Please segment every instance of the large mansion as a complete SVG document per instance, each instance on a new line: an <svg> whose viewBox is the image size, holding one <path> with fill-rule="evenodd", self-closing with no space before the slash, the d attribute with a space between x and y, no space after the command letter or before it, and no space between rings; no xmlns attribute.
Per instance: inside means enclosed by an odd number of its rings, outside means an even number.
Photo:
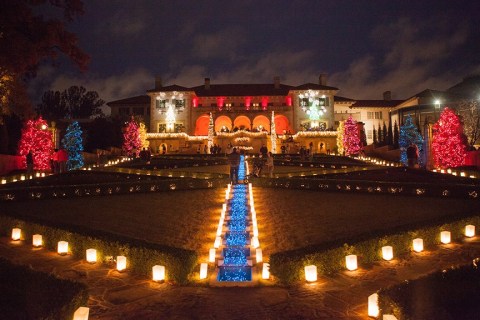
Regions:
<svg viewBox="0 0 480 320"><path fill-rule="evenodd" d="M336 131L339 121L346 120L350 115L363 125L368 145L373 142L373 130L391 122L401 125L406 115L411 115L419 126L437 118L442 107L458 103L462 99L472 98L478 91L474 83L479 83L479 77L471 77L445 91L425 90L407 99L401 100L392 100L390 91L383 92L383 99L373 100L358 100L337 96L338 88L327 85L327 74L321 74L317 83L308 83L297 86L282 84L279 77L275 77L271 84L214 84L206 77L203 84L193 87L185 87L177 85L164 86L160 78L155 78L155 88L146 91L146 95L132 97L107 103L111 108L111 117L125 117L136 116L145 122L149 135L150 144L156 152L162 144L175 151L189 151L196 150L207 142L209 130L214 132L214 142L224 148L229 143L241 148L257 151L263 143L277 152L283 146L294 148L312 145L315 152L332 152L336 144ZM273 132L278 138L270 139Z"/></svg>

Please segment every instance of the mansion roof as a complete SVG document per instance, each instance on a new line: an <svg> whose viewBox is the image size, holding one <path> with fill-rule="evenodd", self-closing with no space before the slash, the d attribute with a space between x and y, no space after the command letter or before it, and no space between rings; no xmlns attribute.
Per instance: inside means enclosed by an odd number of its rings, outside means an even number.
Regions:
<svg viewBox="0 0 480 320"><path fill-rule="evenodd" d="M293 86L282 84L276 84L272 83L270 84L211 84L207 87L204 85L197 86L189 88L176 85L172 85L149 90L146 92L159 92L182 91L193 91L197 97L237 96L288 96L289 91L300 90L312 90L337 91L338 88L319 84L309 83L298 86Z"/></svg>

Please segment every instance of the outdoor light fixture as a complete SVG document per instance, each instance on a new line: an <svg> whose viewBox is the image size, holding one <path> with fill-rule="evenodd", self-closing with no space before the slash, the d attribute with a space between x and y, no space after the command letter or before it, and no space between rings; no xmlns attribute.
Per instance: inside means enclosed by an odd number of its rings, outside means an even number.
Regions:
<svg viewBox="0 0 480 320"><path fill-rule="evenodd" d="M214 261L215 263L216 252L215 248L210 248L209 251L209 262L213 263Z"/></svg>
<svg viewBox="0 0 480 320"><path fill-rule="evenodd" d="M351 271L353 271L357 269L358 267L357 260L357 256L355 255L347 255L346 258L346 268Z"/></svg>
<svg viewBox="0 0 480 320"><path fill-rule="evenodd" d="M383 259L388 261L392 259L393 259L393 250L392 246L384 246L383 248L382 246L382 251Z"/></svg>
<svg viewBox="0 0 480 320"><path fill-rule="evenodd" d="M215 249L218 249L220 247L221 243L222 242L221 237L217 236L215 239L214 246Z"/></svg>
<svg viewBox="0 0 480 320"><path fill-rule="evenodd" d="M251 243L252 247L254 248L258 248L260 246L258 237L253 237Z"/></svg>
<svg viewBox="0 0 480 320"><path fill-rule="evenodd" d="M152 267L152 280L155 281L161 281L165 280L165 267L160 265L156 265Z"/></svg>
<svg viewBox="0 0 480 320"><path fill-rule="evenodd" d="M441 243L445 244L449 244L451 241L451 233L448 231L442 231L440 235L441 241Z"/></svg>
<svg viewBox="0 0 480 320"><path fill-rule="evenodd" d="M21 236L21 229L19 228L14 228L13 227L11 236L12 240L16 241L20 240Z"/></svg>
<svg viewBox="0 0 480 320"><path fill-rule="evenodd" d="M268 279L270 278L270 274L269 267L270 267L269 263L263 263L262 272L262 279Z"/></svg>
<svg viewBox="0 0 480 320"><path fill-rule="evenodd" d="M263 260L262 250L261 248L257 248L256 251L256 261L257 263L261 263Z"/></svg>
<svg viewBox="0 0 480 320"><path fill-rule="evenodd" d="M86 252L86 258L87 262L92 263L96 263L97 259L97 253L96 249L87 249Z"/></svg>
<svg viewBox="0 0 480 320"><path fill-rule="evenodd" d="M305 278L307 282L313 282L317 281L317 267L314 265L307 265L309 266L305 266Z"/></svg>
<svg viewBox="0 0 480 320"><path fill-rule="evenodd" d="M200 279L206 279L207 277L208 264L206 263L201 263L200 268Z"/></svg>
<svg viewBox="0 0 480 320"><path fill-rule="evenodd" d="M120 272L125 270L126 268L127 260L125 256L117 256L117 270L120 271Z"/></svg>
<svg viewBox="0 0 480 320"><path fill-rule="evenodd" d="M377 293L370 295L368 298L368 316L373 317L378 317L379 313L378 298L378 294Z"/></svg>
<svg viewBox="0 0 480 320"><path fill-rule="evenodd" d="M32 245L35 247L40 247L44 244L43 243L42 235L38 234L34 234L32 237Z"/></svg>
<svg viewBox="0 0 480 320"><path fill-rule="evenodd" d="M88 320L89 316L89 308L87 307L80 307L74 312L73 319L74 320Z"/></svg>
<svg viewBox="0 0 480 320"><path fill-rule="evenodd" d="M415 252L419 252L423 251L424 248L423 243L423 239L419 238L417 238L413 240L413 249Z"/></svg>
<svg viewBox="0 0 480 320"><path fill-rule="evenodd" d="M68 253L68 242L64 241L59 241L57 246L57 250L58 254L63 255L69 254Z"/></svg>
<svg viewBox="0 0 480 320"><path fill-rule="evenodd" d="M475 226L473 225L467 225L465 228L465 236L468 237L474 237L475 235Z"/></svg>

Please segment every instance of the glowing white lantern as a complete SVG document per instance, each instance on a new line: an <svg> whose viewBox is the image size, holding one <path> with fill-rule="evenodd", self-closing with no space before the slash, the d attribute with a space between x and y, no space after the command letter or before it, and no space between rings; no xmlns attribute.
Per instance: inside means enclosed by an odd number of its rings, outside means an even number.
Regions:
<svg viewBox="0 0 480 320"><path fill-rule="evenodd" d="M475 235L475 226L473 225L467 225L465 228L465 236L468 237L474 237Z"/></svg>
<svg viewBox="0 0 480 320"><path fill-rule="evenodd" d="M446 244L450 243L451 241L451 233L448 231L442 231L440 236L441 240L441 243Z"/></svg>
<svg viewBox="0 0 480 320"><path fill-rule="evenodd" d="M263 257L262 250L261 248L257 248L256 251L256 261L257 263L261 263L263 261Z"/></svg>
<svg viewBox="0 0 480 320"><path fill-rule="evenodd" d="M34 234L32 237L32 245L35 247L40 247L44 244L43 243L42 235L38 234Z"/></svg>
<svg viewBox="0 0 480 320"><path fill-rule="evenodd" d="M1 182L1 184L6 184L7 182L7 180L6 179L2 179Z"/></svg>
<svg viewBox="0 0 480 320"><path fill-rule="evenodd" d="M467 176L466 175L465 172L460 172L460 176L463 177Z"/></svg>
<svg viewBox="0 0 480 320"><path fill-rule="evenodd" d="M152 267L152 280L155 281L161 281L165 280L165 268L164 266L156 265Z"/></svg>
<svg viewBox="0 0 480 320"><path fill-rule="evenodd" d="M368 316L373 317L378 317L379 313L378 298L378 294L375 293L375 294L370 295L368 298Z"/></svg>
<svg viewBox="0 0 480 320"><path fill-rule="evenodd" d="M208 264L206 263L201 263L200 268L200 279L204 279L207 278Z"/></svg>
<svg viewBox="0 0 480 320"><path fill-rule="evenodd" d="M417 238L413 240L413 249L415 252L419 252L423 251L424 247L423 243L423 239L419 238Z"/></svg>
<svg viewBox="0 0 480 320"><path fill-rule="evenodd" d="M45 173L43 171L41 174L41 177L45 177Z"/></svg>
<svg viewBox="0 0 480 320"><path fill-rule="evenodd" d="M357 260L357 256L355 255L347 255L346 258L346 268L351 271L353 271L357 269L358 267Z"/></svg>
<svg viewBox="0 0 480 320"><path fill-rule="evenodd" d="M68 242L64 241L59 241L57 246L57 250L58 254L63 255L69 254L68 253Z"/></svg>
<svg viewBox="0 0 480 320"><path fill-rule="evenodd" d="M20 180L23 181L26 179L25 175L21 175Z"/></svg>
<svg viewBox="0 0 480 320"><path fill-rule="evenodd" d="M215 248L211 248L209 251L209 262L213 263L214 261L215 263L216 252Z"/></svg>
<svg viewBox="0 0 480 320"><path fill-rule="evenodd" d="M221 237L216 237L215 240L214 244L214 248L217 249L220 247L221 243L222 242Z"/></svg>
<svg viewBox="0 0 480 320"><path fill-rule="evenodd" d="M73 320L88 320L89 316L89 308L87 307L79 307L75 312L73 316Z"/></svg>
<svg viewBox="0 0 480 320"><path fill-rule="evenodd" d="M452 170L451 169L447 169L447 173L450 174L452 173Z"/></svg>
<svg viewBox="0 0 480 320"><path fill-rule="evenodd" d="M87 262L92 263L96 263L97 259L97 253L96 249L87 249L86 252L86 258Z"/></svg>
<svg viewBox="0 0 480 320"><path fill-rule="evenodd" d="M384 246L383 248L382 246L382 251L383 259L388 261L392 259L393 259L393 250L392 246Z"/></svg>
<svg viewBox="0 0 480 320"><path fill-rule="evenodd" d="M15 241L20 240L21 236L21 229L19 228L13 228L12 230L11 239Z"/></svg>
<svg viewBox="0 0 480 320"><path fill-rule="evenodd" d="M317 281L317 267L314 265L307 265L309 266L305 266L305 277L306 281L311 282Z"/></svg>
<svg viewBox="0 0 480 320"><path fill-rule="evenodd" d="M262 272L262 279L268 279L270 278L269 263L263 263Z"/></svg>
<svg viewBox="0 0 480 320"><path fill-rule="evenodd" d="M253 237L251 243L252 247L254 248L258 248L260 246L258 237Z"/></svg>
<svg viewBox="0 0 480 320"><path fill-rule="evenodd" d="M126 269L127 261L126 257L124 256L117 256L117 269L118 271L122 271Z"/></svg>

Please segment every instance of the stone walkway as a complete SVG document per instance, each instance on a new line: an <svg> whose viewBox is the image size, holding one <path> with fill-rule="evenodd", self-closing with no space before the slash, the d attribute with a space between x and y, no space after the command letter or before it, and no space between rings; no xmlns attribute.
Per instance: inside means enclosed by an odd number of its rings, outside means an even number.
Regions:
<svg viewBox="0 0 480 320"><path fill-rule="evenodd" d="M29 245L0 237L0 255L18 264L29 265L34 269L53 273L62 278L73 279L86 283L90 291L90 299L88 305L90 309L90 319L263 319L367 319L367 297L378 289L455 265L471 263L473 259L480 256L480 240L478 236L460 243L439 246L437 250L413 254L407 258L379 262L366 269L362 268L354 272L344 271L330 277L320 277L318 282L313 284L301 284L287 288L267 285L256 287L213 287L201 285L177 286L166 283L158 284L143 277L133 276L128 272L120 273L114 270L114 265L91 264L68 256L61 256L43 249L34 249Z"/></svg>

